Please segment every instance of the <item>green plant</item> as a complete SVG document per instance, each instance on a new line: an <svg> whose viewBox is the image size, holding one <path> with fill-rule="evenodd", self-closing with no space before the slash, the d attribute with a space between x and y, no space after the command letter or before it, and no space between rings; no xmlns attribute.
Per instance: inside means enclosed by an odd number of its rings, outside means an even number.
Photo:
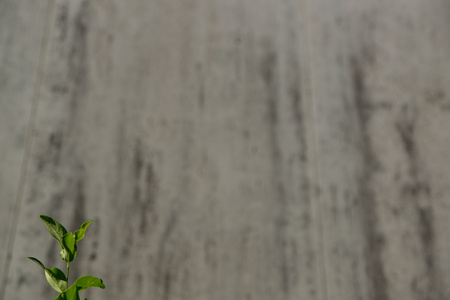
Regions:
<svg viewBox="0 0 450 300"><path fill-rule="evenodd" d="M82 224L80 229L74 232L76 233L69 232L58 222L49 216L39 215L50 234L56 239L57 239L61 248L60 256L67 264L67 274L55 267L51 268L47 268L37 259L33 257L27 257L37 264L43 269L47 280L51 287L61 294L53 300L80 300L79 292L91 287L99 287L103 289L106 288L101 278L90 276L83 276L78 279L68 288L70 263L73 261L77 254L77 243L83 238L88 227L93 221L89 221Z"/></svg>

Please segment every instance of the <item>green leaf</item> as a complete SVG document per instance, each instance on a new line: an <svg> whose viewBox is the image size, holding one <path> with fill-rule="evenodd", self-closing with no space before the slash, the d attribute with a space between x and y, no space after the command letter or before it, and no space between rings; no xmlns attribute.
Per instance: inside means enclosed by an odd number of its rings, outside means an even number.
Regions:
<svg viewBox="0 0 450 300"><path fill-rule="evenodd" d="M55 300L80 300L79 293L79 291L76 285L72 285L71 287L54 299Z"/></svg>
<svg viewBox="0 0 450 300"><path fill-rule="evenodd" d="M84 238L85 232L87 228L94 220L93 220L86 222L82 224L80 229L75 232L75 242L77 243L82 239Z"/></svg>
<svg viewBox="0 0 450 300"><path fill-rule="evenodd" d="M83 276L76 280L74 284L75 285L78 287L79 291L82 291L90 287L99 287L103 289L105 288L105 286L102 280L102 279L96 277L90 276Z"/></svg>
<svg viewBox="0 0 450 300"><path fill-rule="evenodd" d="M63 294L59 294L54 300L66 300L63 298Z"/></svg>
<svg viewBox="0 0 450 300"><path fill-rule="evenodd" d="M66 300L80 300L79 294L79 290L77 286L76 285L72 285L66 292L64 292Z"/></svg>
<svg viewBox="0 0 450 300"><path fill-rule="evenodd" d="M42 262L41 262L37 259L33 257L27 257L31 260L37 264L44 270L46 278L51 287L55 289L56 291L61 292L65 291L67 288L67 280L65 274L59 269L55 267L53 268L46 268Z"/></svg>
<svg viewBox="0 0 450 300"><path fill-rule="evenodd" d="M60 253L61 258L67 262L71 262L76 256L77 248L75 241L75 238L73 233L66 233L60 240L60 245L63 249Z"/></svg>
<svg viewBox="0 0 450 300"><path fill-rule="evenodd" d="M58 222L52 218L44 215L40 215L40 217L44 223L44 224L49 232L53 237L59 241L67 232L63 225L62 225Z"/></svg>
<svg viewBox="0 0 450 300"><path fill-rule="evenodd" d="M29 257L27 258L31 260L40 266L41 268L45 270L46 269L42 262L41 262L37 259L33 257Z"/></svg>
<svg viewBox="0 0 450 300"><path fill-rule="evenodd" d="M55 267L53 268L46 268L45 271L45 275L48 282L56 291L60 292L64 292L67 288L68 283L65 275L61 270Z"/></svg>

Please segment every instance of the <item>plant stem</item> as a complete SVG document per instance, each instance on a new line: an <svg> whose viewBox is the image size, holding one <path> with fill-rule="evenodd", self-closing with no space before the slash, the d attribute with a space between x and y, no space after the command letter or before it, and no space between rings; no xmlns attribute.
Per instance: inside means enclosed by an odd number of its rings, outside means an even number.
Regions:
<svg viewBox="0 0 450 300"><path fill-rule="evenodd" d="M67 284L69 281L69 267L70 263L68 261L67 264L67 274L66 278L67 280Z"/></svg>

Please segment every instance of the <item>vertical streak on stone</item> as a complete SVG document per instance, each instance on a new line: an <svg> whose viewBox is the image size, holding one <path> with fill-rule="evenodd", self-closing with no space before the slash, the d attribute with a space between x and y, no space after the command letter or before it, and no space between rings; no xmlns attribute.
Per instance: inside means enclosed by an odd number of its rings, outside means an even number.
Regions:
<svg viewBox="0 0 450 300"><path fill-rule="evenodd" d="M318 274L312 271L317 270L314 266L318 264L317 251L314 234L310 234L317 224L311 221L315 218L311 216L314 212L311 201L311 174L307 128L307 124L308 120L305 116L305 105L302 90L306 82L302 77L301 68L303 68L302 59L299 55L299 45L305 42L303 32L300 32L297 23L297 10L292 7L288 7L286 14L286 36L285 41L287 54L285 62L286 72L287 95L291 109L291 115L293 122L293 132L296 142L295 147L296 151L294 157L289 157L288 170L287 174L291 174L302 170L300 177L298 179L297 189L289 196L288 201L287 211L294 210L301 213L299 217L301 221L300 226L308 234L302 237L302 242L313 246L308 247L303 255L308 256L308 274L302 274L301 277L309 282L307 289L310 297L316 299L320 297L317 288L320 284L317 279ZM290 251L287 259L290 265L294 265L289 274L289 286L293 288L298 285L302 271L298 269L299 263L299 259L295 253ZM296 239L291 240L289 235L289 241L296 248Z"/></svg>
<svg viewBox="0 0 450 300"><path fill-rule="evenodd" d="M261 73L268 90L268 96L267 101L270 143L273 167L274 171L273 176L273 181L275 185L277 201L279 208L279 214L275 222L275 229L276 235L275 240L276 246L281 248L279 255L281 255L279 264L281 285L283 292L285 296L289 295L289 271L287 257L287 249L288 245L285 231L287 226L286 213L286 195L285 188L283 184L283 162L279 142L277 137L279 121L277 102L278 83L275 77L277 61L276 55L270 45L265 45L268 47L267 52L262 62L261 69Z"/></svg>
<svg viewBox="0 0 450 300"><path fill-rule="evenodd" d="M296 136L298 140L298 146L300 147L299 158L301 162L305 162L307 159L306 129L304 123L304 114L300 86L301 81L300 74L300 65L297 56L298 33L295 31L298 29L291 25L288 30L287 35L288 56L287 60L288 72L288 90L289 96L292 102L292 113L294 117L296 128ZM289 19L293 19L292 11L289 11Z"/></svg>
<svg viewBox="0 0 450 300"><path fill-rule="evenodd" d="M173 211L171 215L166 224L165 229L158 244L157 261L155 268L156 272L155 282L157 287L161 289L162 299L169 299L171 292L171 277L175 267L172 262L172 253L169 253L166 248L169 246L170 239L174 229L177 223L177 212Z"/></svg>
<svg viewBox="0 0 450 300"><path fill-rule="evenodd" d="M87 41L89 14L89 1L83 1L74 20L74 33L71 42L70 54L68 62L68 76L72 85L72 91L70 101L70 121L67 135L70 135L71 130L76 130L77 125L75 122L79 121L76 116L78 112L78 102L86 93L88 81L88 39ZM72 163L75 171L75 178L73 182L68 184L73 184L75 203L73 221L73 228L80 225L85 219L85 183L84 179L85 175L84 165L80 157L74 155Z"/></svg>
<svg viewBox="0 0 450 300"><path fill-rule="evenodd" d="M362 224L366 242L365 255L368 277L371 282L371 297L375 300L389 300L388 289L388 283L386 277L382 259L382 253L384 244L383 237L378 228L378 219L376 213L376 198L372 186L373 176L379 167L377 159L372 146L368 124L370 118L369 101L365 84L365 71L360 59L352 58L351 61L352 80L354 96L354 103L359 130L360 137L359 144L362 157L362 169L358 179L357 201L361 210ZM366 60L370 62L371 58L363 56L362 60Z"/></svg>
<svg viewBox="0 0 450 300"><path fill-rule="evenodd" d="M88 37L87 37L89 26L89 5L90 1L83 1L80 6L78 13L74 21L74 33L68 61L68 76L72 86L70 104L71 118L69 124L73 124L75 122L79 99L84 96L88 87Z"/></svg>
<svg viewBox="0 0 450 300"><path fill-rule="evenodd" d="M287 60L288 72L288 76L286 79L288 82L288 95L290 99L292 108L292 114L295 126L295 136L297 140L298 153L297 158L300 163L296 166L304 167L308 161L308 150L307 136L305 122L306 122L304 114L302 94L301 91L300 64L296 55L297 50L296 47L297 37L294 28L290 27L288 37L288 56ZM302 196L302 202L309 210L310 206L310 181L308 177L304 175L301 178L301 184L299 192ZM308 209L305 213L305 219L309 219L309 214L311 213ZM305 222L307 226L309 223Z"/></svg>
<svg viewBox="0 0 450 300"><path fill-rule="evenodd" d="M84 190L85 190L85 185L83 177L84 171L80 171L78 175L79 175L79 177L76 183L75 190L75 202L73 224L72 228L76 229L78 225L79 227L83 222L87 221L85 218L85 206L86 198Z"/></svg>
<svg viewBox="0 0 450 300"><path fill-rule="evenodd" d="M152 213L153 224L157 216L154 213L154 206L156 194L157 185L156 178L153 166L151 163L147 163L145 179L146 188L145 193L145 198L143 204L141 215L142 217L140 229L141 234L144 234L146 231L148 226L147 213Z"/></svg>
<svg viewBox="0 0 450 300"><path fill-rule="evenodd" d="M122 186L125 152L125 143L126 139L125 135L126 129L126 125L128 121L127 118L125 100L121 99L120 104L121 109L120 112L120 120L118 121L116 133L117 131L116 140L117 138L116 146L117 144L116 157L117 165L116 170L118 170L117 177L114 187L115 190L114 195L115 195L114 200L117 204L120 199L120 193Z"/></svg>
<svg viewBox="0 0 450 300"><path fill-rule="evenodd" d="M200 108L204 108L205 102L205 90L204 77L203 73L202 64L198 63L196 66L197 75L199 83L198 92L198 105Z"/></svg>
<svg viewBox="0 0 450 300"><path fill-rule="evenodd" d="M143 156L142 143L140 139L137 139L134 153L133 170L134 174L133 209L136 210L136 214L140 214L139 232L142 234L146 233L148 225L147 217L147 213L153 212L153 207L155 199L156 185L155 175L152 164L150 162L146 162Z"/></svg>
<svg viewBox="0 0 450 300"><path fill-rule="evenodd" d="M312 214L314 218L316 227L314 241L317 247L318 253L317 265L318 297L319 299L326 300L330 298L327 257L326 251L327 247L324 217L324 205L323 200L319 193L321 186L321 163L319 137L318 99L316 99L315 82L314 78L313 65L322 58L316 59L313 50L314 41L312 24L313 12L310 0L303 0L299 2L302 7L300 16L303 20L301 28L302 39L301 50L302 53L301 58L305 62L302 66L301 75L302 88L304 89L305 116L310 117L305 122L309 123L305 129L307 146L311 149L307 152L311 168L309 172L312 184L309 192Z"/></svg>
<svg viewBox="0 0 450 300"><path fill-rule="evenodd" d="M144 161L143 163L142 152L142 145L141 141L137 138L134 154L134 160L133 164L134 174L134 186L135 184L133 195L134 207L139 207L140 205L141 192L140 183L141 174L143 169Z"/></svg>
<svg viewBox="0 0 450 300"><path fill-rule="evenodd" d="M433 211L432 206L428 199L430 195L430 185L421 178L419 162L419 156L416 143L414 138L415 128L415 123L417 116L417 110L410 113L409 106L403 106L399 120L396 124L396 128L400 137L406 155L409 163L409 175L412 182L403 188L402 195L411 199L416 207L418 230L422 246L426 274L424 275L427 280L427 285L426 290L418 291L419 297L423 297L422 293L431 299L442 299L442 288L437 284L439 281L434 257L435 251L435 239L433 219Z"/></svg>

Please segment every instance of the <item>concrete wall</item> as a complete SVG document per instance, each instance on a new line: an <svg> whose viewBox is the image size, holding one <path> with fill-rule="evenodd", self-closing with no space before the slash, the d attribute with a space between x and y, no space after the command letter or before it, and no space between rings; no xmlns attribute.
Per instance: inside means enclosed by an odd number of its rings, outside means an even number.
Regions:
<svg viewBox="0 0 450 300"><path fill-rule="evenodd" d="M86 274L102 277L108 289L83 292L88 299L255 300L345 300L450 299L450 15L450 3L445 0L258 0L47 0L1 0L0 5L0 259L0 300L53 299L57 294L47 287L41 270L24 257L36 256L49 266L64 268L57 246L40 221L39 214L51 215L74 231L85 220L96 219L79 247L79 254L71 269L71 278Z"/></svg>

